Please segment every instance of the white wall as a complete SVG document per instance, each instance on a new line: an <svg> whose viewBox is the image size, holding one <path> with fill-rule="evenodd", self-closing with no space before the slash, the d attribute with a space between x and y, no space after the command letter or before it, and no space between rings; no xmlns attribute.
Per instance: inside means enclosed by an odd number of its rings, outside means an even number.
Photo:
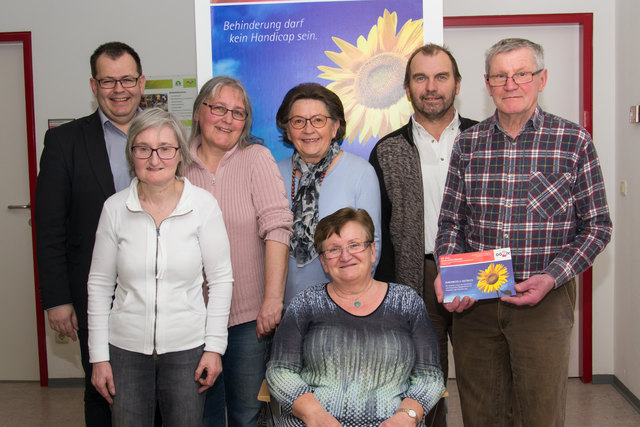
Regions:
<svg viewBox="0 0 640 427"><path fill-rule="evenodd" d="M33 50L36 132L40 153L48 118L75 118L84 116L94 111L96 106L89 84L90 73L89 58L95 48L105 42L115 40L129 44L140 54L145 76L181 74L196 75L193 1L187 0L178 2L170 0L112 0L105 2L94 0L58 0L52 1L30 0L0 0L0 32L31 31Z"/></svg>
<svg viewBox="0 0 640 427"><path fill-rule="evenodd" d="M616 374L636 395L640 397L640 372L631 365L640 355L637 332L633 329L638 323L638 315L633 303L638 300L633 267L638 265L638 251L633 248L638 233L633 227L632 212L638 212L638 200L633 194L639 179L632 163L638 148L632 145L640 130L640 125L630 126L625 122L627 107L640 101L639 90L636 78L640 69L639 59L629 56L616 63L616 39L620 45L618 52L637 52L633 45L635 21L640 11L636 0L619 0L610 3L597 0L540 0L521 4L496 0L444 0L444 16L557 13L594 13L594 137L604 172L609 200L616 226L615 238L596 262L594 270L594 374ZM108 2L81 0L61 0L46 2L31 0L14 1L3 0L0 9L0 31L32 31L36 104L35 114L38 148L40 152L48 118L69 118L84 116L95 108L88 82L90 75L88 59L94 48L107 40L120 40L132 45L141 56L146 75L194 74L196 70L192 1L148 0L112 0ZM630 196L619 198L618 181L623 178L629 180ZM624 83L614 92L613 77ZM616 31L616 16L621 22ZM549 70L549 78L553 79L553 70ZM620 137L617 144L616 130Z"/></svg>
<svg viewBox="0 0 640 427"><path fill-rule="evenodd" d="M637 246L640 241L640 229L637 224L637 215L640 210L640 175L638 171L638 160L640 156L640 124L629 124L629 106L640 104L640 58L638 54L637 33L638 17L640 17L640 3L636 0L618 0L616 10L616 69L611 71L610 80L612 89L615 81L616 113L614 124L616 131L615 157L616 167L614 178L617 186L622 179L628 182L628 196L618 195L616 215L614 219L618 232L616 236L616 255L614 264L616 279L613 310L614 326L612 335L614 339L614 373L636 396L640 396L640 372L637 362L640 351L640 335L638 331L640 316L638 305L640 294L638 271L640 264L640 251Z"/></svg>

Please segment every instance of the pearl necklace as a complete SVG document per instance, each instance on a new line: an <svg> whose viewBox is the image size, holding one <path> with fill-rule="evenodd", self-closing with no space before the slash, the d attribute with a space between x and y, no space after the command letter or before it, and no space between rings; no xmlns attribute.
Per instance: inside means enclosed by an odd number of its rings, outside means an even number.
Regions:
<svg viewBox="0 0 640 427"><path fill-rule="evenodd" d="M296 166L292 166L292 170L291 191L291 200L293 201L295 197L295 180L297 171L295 167ZM323 171L320 178L319 185L321 185L325 176L327 172L327 170Z"/></svg>

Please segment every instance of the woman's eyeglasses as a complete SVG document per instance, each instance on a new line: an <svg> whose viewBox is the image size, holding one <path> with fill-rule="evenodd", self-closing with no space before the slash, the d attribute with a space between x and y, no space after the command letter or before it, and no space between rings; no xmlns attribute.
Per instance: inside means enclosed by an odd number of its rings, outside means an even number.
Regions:
<svg viewBox="0 0 640 427"><path fill-rule="evenodd" d="M367 248L372 244L371 240L366 242L354 242L347 245L343 247L336 247L328 249L322 252L325 259L335 259L341 256L344 250L351 255L363 252Z"/></svg>
<svg viewBox="0 0 640 427"><path fill-rule="evenodd" d="M306 125L308 121L314 128L323 128L326 124L328 119L332 119L333 118L323 115L319 114L311 117L312 118L307 118L300 116L294 116L289 119L289 123L292 128L297 129L303 129Z"/></svg>

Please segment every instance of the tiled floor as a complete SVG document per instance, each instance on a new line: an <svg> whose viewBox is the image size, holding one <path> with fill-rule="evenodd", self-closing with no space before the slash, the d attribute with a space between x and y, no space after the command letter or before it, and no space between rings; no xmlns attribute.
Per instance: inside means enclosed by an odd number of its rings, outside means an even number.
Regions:
<svg viewBox="0 0 640 427"><path fill-rule="evenodd" d="M61 426L68 427L83 426L82 389L75 387L51 387L43 388L34 382L0 382L0 427L12 427ZM570 379L568 393L566 427L613 427L640 426L640 415L610 384L583 384L579 379ZM458 395L455 381L451 380L449 384L449 426L454 427L463 426L458 402Z"/></svg>
<svg viewBox="0 0 640 427"><path fill-rule="evenodd" d="M10 427L63 426L67 427L84 426L83 401L83 389L76 387L67 387L63 388L51 387L40 387L38 382L0 382L0 427Z"/></svg>
<svg viewBox="0 0 640 427"><path fill-rule="evenodd" d="M635 427L640 426L640 414L634 408L611 384L586 384L575 378L570 378L568 385L565 426L570 427ZM448 384L449 396L449 427L455 427L463 426L462 417L460 412L458 391L454 381L450 380Z"/></svg>

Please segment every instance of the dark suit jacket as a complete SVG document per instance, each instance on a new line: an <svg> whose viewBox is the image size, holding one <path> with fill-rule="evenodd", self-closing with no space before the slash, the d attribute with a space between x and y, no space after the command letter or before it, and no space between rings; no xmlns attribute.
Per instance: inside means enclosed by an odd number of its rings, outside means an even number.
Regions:
<svg viewBox="0 0 640 427"><path fill-rule="evenodd" d="M115 192L114 183L99 115L97 111L91 115L47 131L45 135L44 146L40 161L40 170L37 181L35 200L36 248L41 300L45 309L69 303L74 305L80 328L87 327L87 282L97 226L104 201Z"/></svg>

